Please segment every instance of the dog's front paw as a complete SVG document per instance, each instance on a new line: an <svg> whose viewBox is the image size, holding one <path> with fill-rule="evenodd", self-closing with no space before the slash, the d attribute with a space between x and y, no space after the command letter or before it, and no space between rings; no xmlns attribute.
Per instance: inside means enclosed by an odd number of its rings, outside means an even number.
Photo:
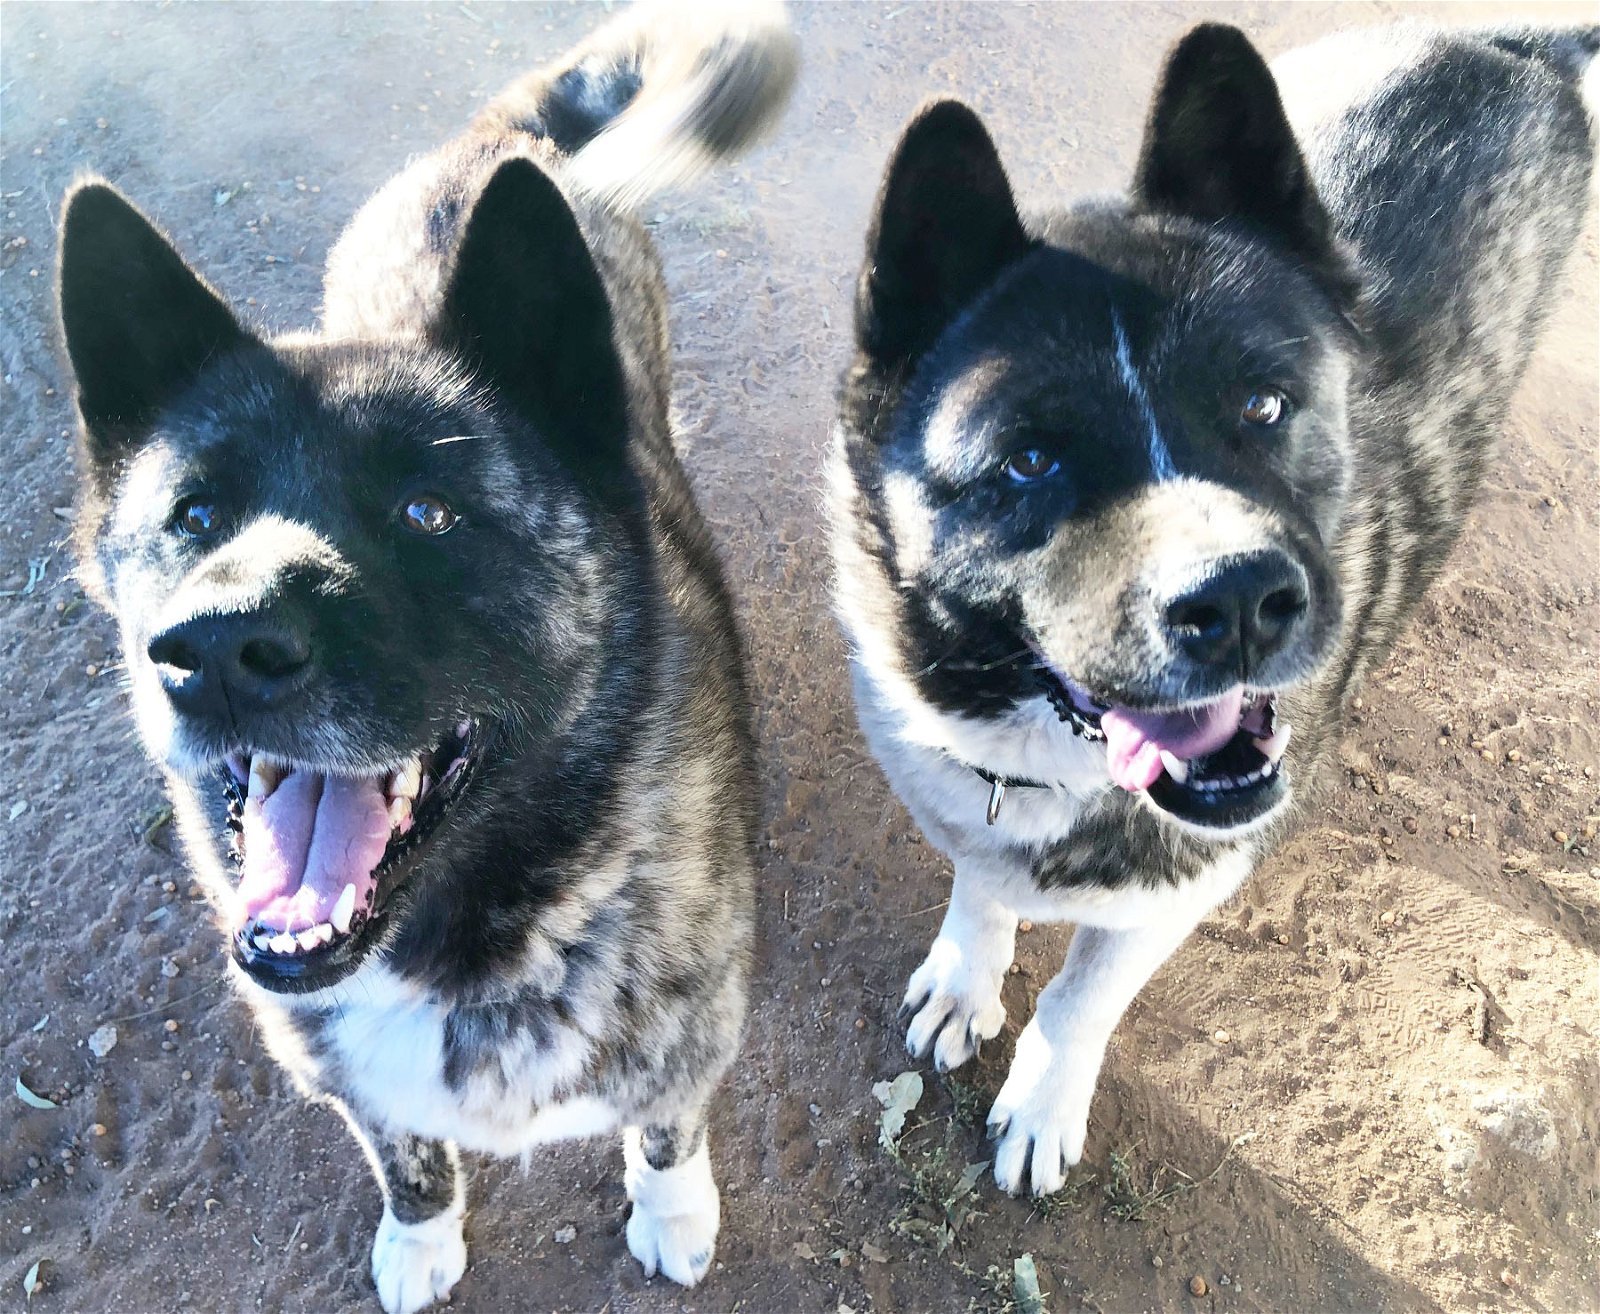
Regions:
<svg viewBox="0 0 1600 1314"><path fill-rule="evenodd" d="M684 1287L694 1287L709 1271L720 1223L720 1195L712 1174L708 1148L703 1138L696 1152L672 1168L652 1169L640 1150L636 1131L630 1131L625 1141L627 1193L633 1205L625 1230L629 1248L649 1278L658 1272Z"/></svg>
<svg viewBox="0 0 1600 1314"><path fill-rule="evenodd" d="M460 1213L453 1210L421 1223L404 1224L386 1207L373 1244L371 1268L379 1299L387 1314L411 1314L447 1297L464 1272L467 1258Z"/></svg>
<svg viewBox="0 0 1600 1314"><path fill-rule="evenodd" d="M1075 1054L1070 1048L1054 1054L1034 1022L1030 1022L1020 1034L1010 1072L988 1115L989 1137L998 1141L994 1169L997 1185L1013 1196L1028 1188L1036 1197L1052 1193L1064 1186L1068 1169L1080 1161L1086 1137L1088 1113L1098 1073L1100 1055Z"/></svg>
<svg viewBox="0 0 1600 1314"><path fill-rule="evenodd" d="M926 959L911 977L899 1015L908 1021L906 1044L910 1053L921 1060L931 1052L940 1072L957 1068L978 1054L982 1041L995 1037L1004 1025L1006 1014L1000 995L1000 982L1008 963L978 963L953 940L942 935L935 941Z"/></svg>
<svg viewBox="0 0 1600 1314"><path fill-rule="evenodd" d="M657 1214L636 1204L631 1211L626 1230L628 1246L648 1277L660 1273L682 1286L693 1287L705 1276L710 1266L720 1222L720 1205L713 1199L710 1208L690 1213L670 1215Z"/></svg>

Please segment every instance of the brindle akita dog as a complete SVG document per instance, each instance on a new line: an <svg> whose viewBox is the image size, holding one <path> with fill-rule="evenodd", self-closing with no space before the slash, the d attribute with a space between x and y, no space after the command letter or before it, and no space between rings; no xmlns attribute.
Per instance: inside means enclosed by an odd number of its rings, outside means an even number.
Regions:
<svg viewBox="0 0 1600 1314"><path fill-rule="evenodd" d="M467 132L410 165L364 206L330 255L320 328L270 341L239 322L158 231L103 181L77 186L63 216L59 299L82 421L83 501L77 533L86 578L119 624L140 736L166 772L187 851L219 911L236 979L275 1055L302 1088L337 1105L378 1170L385 1203L371 1270L384 1309L401 1314L447 1296L466 1265L459 1147L510 1155L555 1138L623 1130L631 1249L645 1270L691 1286L707 1273L720 1220L705 1131L707 1104L736 1050L746 1001L757 789L740 646L720 570L672 444L665 299L658 258L631 205L744 146L779 113L796 71L795 47L776 6L629 15L497 100Z"/></svg>
<svg viewBox="0 0 1600 1314"><path fill-rule="evenodd" d="M1296 794L1334 745L1345 700L1392 641L1458 532L1584 214L1593 162L1593 58L1600 30L1460 32L1415 28L1337 37L1268 66L1238 30L1205 24L1178 43L1159 82L1129 196L1021 219L996 150L974 112L950 100L928 106L909 125L889 167L868 241L833 468L838 610L855 655L855 687L863 727L899 795L956 867L947 917L905 995L909 1050L953 1069L1003 1027L1001 989L1019 917L1079 923L1063 970L1042 992L989 1118L1002 1188L1051 1193L1082 1154L1088 1110L1108 1039L1128 1003L1207 911L1234 892L1280 835Z"/></svg>

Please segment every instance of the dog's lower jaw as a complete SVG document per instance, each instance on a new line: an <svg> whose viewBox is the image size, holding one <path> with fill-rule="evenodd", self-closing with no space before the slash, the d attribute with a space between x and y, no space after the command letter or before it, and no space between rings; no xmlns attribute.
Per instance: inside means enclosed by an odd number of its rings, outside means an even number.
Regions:
<svg viewBox="0 0 1600 1314"><path fill-rule="evenodd" d="M632 1207L625 1231L629 1248L648 1278L659 1272L681 1286L693 1288L709 1271L720 1224L720 1196L710 1166L708 1138L702 1136L698 1148L682 1162L664 1170L652 1167L646 1158L638 1128L629 1128L624 1137L625 1185Z"/></svg>
<svg viewBox="0 0 1600 1314"><path fill-rule="evenodd" d="M386 1314L412 1314L448 1297L466 1269L467 1252L463 1234L464 1196L458 1185L456 1196L448 1210L424 1221L408 1224L400 1221L387 1203L374 1240L371 1258L371 1271L379 1300Z"/></svg>

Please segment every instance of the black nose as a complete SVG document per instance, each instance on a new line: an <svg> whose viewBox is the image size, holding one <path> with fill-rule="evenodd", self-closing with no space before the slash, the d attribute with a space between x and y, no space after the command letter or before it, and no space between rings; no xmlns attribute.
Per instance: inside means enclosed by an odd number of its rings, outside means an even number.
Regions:
<svg viewBox="0 0 1600 1314"><path fill-rule="evenodd" d="M146 651L156 665L165 691L178 709L193 714L262 710L277 706L302 687L312 668L311 645L303 627L275 611L204 615L185 620L153 636Z"/></svg>
<svg viewBox="0 0 1600 1314"><path fill-rule="evenodd" d="M1237 673L1245 681L1270 657L1286 648L1301 628L1309 607L1308 585L1303 569L1282 552L1260 552L1224 562L1198 586L1167 603L1164 613L1165 628L1177 647L1196 662Z"/></svg>

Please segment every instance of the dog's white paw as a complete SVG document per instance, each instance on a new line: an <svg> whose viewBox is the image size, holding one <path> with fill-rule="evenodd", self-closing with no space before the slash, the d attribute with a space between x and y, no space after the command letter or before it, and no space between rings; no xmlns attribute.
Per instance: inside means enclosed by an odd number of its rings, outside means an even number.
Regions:
<svg viewBox="0 0 1600 1314"><path fill-rule="evenodd" d="M711 1172L708 1147L704 1140L694 1154L673 1168L661 1170L650 1168L638 1147L637 1130L630 1130L625 1139L626 1187L633 1205L626 1227L627 1245L648 1278L658 1272L684 1287L693 1287L709 1272L720 1224L720 1196Z"/></svg>
<svg viewBox="0 0 1600 1314"><path fill-rule="evenodd" d="M902 1020L909 1019L906 1042L908 1051L919 1060L932 1053L936 1068L942 1072L956 1069L977 1054L982 1042L997 1036L1007 1018L1000 994L1000 984L1008 964L976 961L954 940L943 935L935 940L926 959L911 976L900 1012Z"/></svg>
<svg viewBox="0 0 1600 1314"><path fill-rule="evenodd" d="M988 1115L989 1136L998 1141L994 1169L997 1184L1010 1195L1027 1190L1038 1197L1052 1193L1064 1186L1068 1170L1081 1160L1087 1129L1087 1118L1100 1065L1101 1054L1076 1054L1070 1049L1053 1053L1034 1020L1020 1034L1010 1072Z"/></svg>
<svg viewBox="0 0 1600 1314"><path fill-rule="evenodd" d="M461 1212L453 1210L416 1225L401 1223L386 1206L373 1244L371 1270L381 1305L388 1314L411 1314L447 1297L464 1272L467 1257Z"/></svg>

